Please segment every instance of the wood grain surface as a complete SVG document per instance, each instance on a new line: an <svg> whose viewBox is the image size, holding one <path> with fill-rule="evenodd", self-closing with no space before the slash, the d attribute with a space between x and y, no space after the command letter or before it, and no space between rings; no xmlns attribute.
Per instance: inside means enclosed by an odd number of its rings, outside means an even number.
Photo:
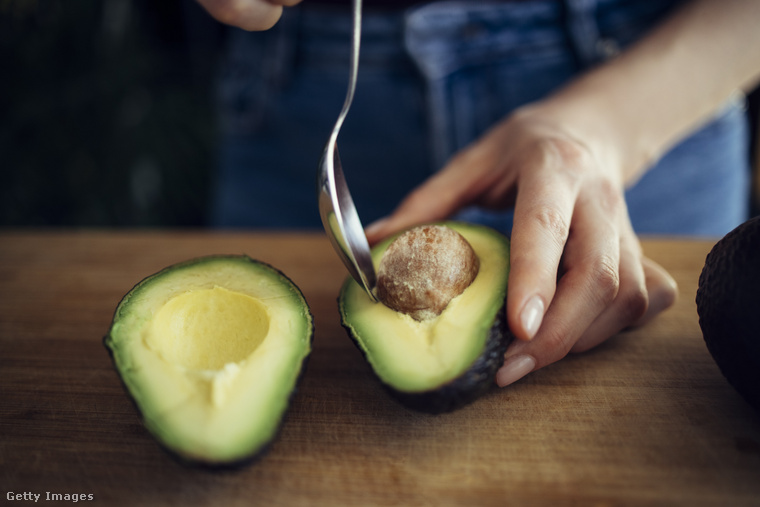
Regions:
<svg viewBox="0 0 760 507"><path fill-rule="evenodd" d="M7 505L32 503L10 499L9 494L38 493L41 503L52 494L92 494L86 505L216 505L313 506L368 505L435 506L458 505L760 505L760 418L724 380L703 344L694 301L698 276L712 241L651 239L644 242L646 253L666 266L679 282L680 297L676 306L645 327L618 335L594 351L569 357L502 390L495 388L480 401L454 413L432 417L400 407L385 394L340 326L335 297L345 272L323 235L310 234L111 231L7 231L0 233L0 491ZM215 472L187 468L166 455L144 429L101 343L119 299L139 280L171 264L200 255L243 252L279 267L301 287L315 316L316 334L311 359L278 439L262 460L235 472Z"/></svg>

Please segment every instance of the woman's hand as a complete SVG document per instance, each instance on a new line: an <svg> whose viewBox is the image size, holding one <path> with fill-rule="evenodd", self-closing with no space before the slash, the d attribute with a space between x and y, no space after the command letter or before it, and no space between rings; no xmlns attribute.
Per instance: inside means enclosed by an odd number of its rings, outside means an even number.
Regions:
<svg viewBox="0 0 760 507"><path fill-rule="evenodd" d="M251 31L267 30L276 24L281 17L283 8L298 4L302 0L197 0L214 18L220 22Z"/></svg>
<svg viewBox="0 0 760 507"><path fill-rule="evenodd" d="M508 348L504 365L497 374L498 385L510 384L526 374L561 359L569 352L591 349L627 326L642 324L672 304L676 296L675 282L661 267L644 257L631 227L623 196L624 185L633 182L667 149L716 112L736 89L752 89L760 80L760 52L746 49L760 46L760 1L692 0L621 55L579 77L557 93L531 107L524 108L498 124L475 144L456 155L449 165L413 192L389 218L367 229L370 242L416 223L441 219L470 204L497 207L515 206L507 306L508 324L519 339Z"/></svg>
<svg viewBox="0 0 760 507"><path fill-rule="evenodd" d="M519 338L507 351L504 365L497 374L497 384L506 385L565 356L569 352L591 349L625 327L644 323L675 302L676 283L661 267L644 257L631 227L624 200L624 186L639 177L649 165L677 141L716 112L736 89L752 89L760 80L760 52L745 49L759 46L760 1L693 0L621 55L579 77L557 93L508 117L457 156L441 171L413 192L389 218L367 229L370 242L414 224L441 219L472 203L494 208L515 206L507 306L509 328Z"/></svg>
<svg viewBox="0 0 760 507"><path fill-rule="evenodd" d="M624 177L619 158L602 136L581 138L553 112L552 105L523 108L497 125L478 141L456 155L446 167L409 195L391 216L369 227L367 233L371 243L411 225L446 218L468 204L498 209L514 206L514 225L512 233L507 308L509 328L519 338L507 351L505 361L496 378L499 385L508 385L529 373L559 360L569 352L578 352L592 348L626 327L643 323L672 304L676 296L676 283L661 267L644 257L629 220L624 199Z"/></svg>

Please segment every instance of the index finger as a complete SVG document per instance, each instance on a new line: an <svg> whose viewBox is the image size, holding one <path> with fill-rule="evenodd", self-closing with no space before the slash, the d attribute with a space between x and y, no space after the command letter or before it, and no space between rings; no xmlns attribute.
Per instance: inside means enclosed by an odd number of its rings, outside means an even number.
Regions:
<svg viewBox="0 0 760 507"><path fill-rule="evenodd" d="M555 294L558 270L563 252L570 233L570 226L578 190L578 182L572 171L562 170L558 165L567 163L552 143L544 143L532 157L522 161L526 165L521 172L522 177L519 182L511 241L510 268L507 303L507 313L510 329L521 340L530 340L536 334L546 311Z"/></svg>

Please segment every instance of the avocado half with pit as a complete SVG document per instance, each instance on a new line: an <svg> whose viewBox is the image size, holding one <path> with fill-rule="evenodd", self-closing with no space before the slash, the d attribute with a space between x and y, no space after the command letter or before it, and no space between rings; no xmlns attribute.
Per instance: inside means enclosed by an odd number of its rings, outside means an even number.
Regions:
<svg viewBox="0 0 760 507"><path fill-rule="evenodd" d="M244 256L212 256L195 259L169 267L143 280L124 297L116 309L112 324L104 342L125 387L141 414L146 427L164 448L184 462L222 467L242 465L261 455L276 436L310 351L313 332L312 314L300 290L282 273L269 265Z"/></svg>
<svg viewBox="0 0 760 507"><path fill-rule="evenodd" d="M352 278L347 279L340 292L338 303L342 324L371 367L374 373L393 397L409 408L430 413L440 413L455 410L473 401L492 388L496 372L503 363L505 351L513 339L506 322L505 307L509 262L509 240L503 234L484 226L456 222L441 223L461 234L471 246L479 260L479 270L473 281L459 296L455 297L437 317L419 321L406 314L392 309L380 302L374 302ZM373 261L377 269L387 248L397 236L393 236L372 248Z"/></svg>

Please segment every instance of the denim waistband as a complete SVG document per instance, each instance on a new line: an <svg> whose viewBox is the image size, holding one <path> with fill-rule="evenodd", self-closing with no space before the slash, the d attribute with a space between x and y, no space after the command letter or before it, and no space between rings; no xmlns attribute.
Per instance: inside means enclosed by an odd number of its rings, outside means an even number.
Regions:
<svg viewBox="0 0 760 507"><path fill-rule="evenodd" d="M524 66L533 67L544 59L573 59L577 71L611 56L646 32L681 0L569 0L483 1L445 0L422 4L408 9L364 9L359 74L360 78L380 74L422 75L429 83L463 69L493 64L511 65L518 70ZM286 9L280 22L273 29L263 32L232 31L225 60L220 68L218 92L225 124L256 124L260 109L265 109L271 95L291 81L293 72L311 70L322 73L332 72L347 75L350 58L352 19L350 6L322 5L305 2L296 7Z"/></svg>
<svg viewBox="0 0 760 507"><path fill-rule="evenodd" d="M497 55L501 60L523 54L533 59L554 48L566 46L567 36L564 23L564 7L562 2L554 0L543 0L520 3L449 1L427 4L409 11L406 17L406 37L405 44L424 74L429 78L436 79L463 67L477 67L493 60Z"/></svg>
<svg viewBox="0 0 760 507"><path fill-rule="evenodd" d="M406 23L406 44L425 74L433 78L440 77L464 65L473 66L498 58L503 59L523 54L528 58L538 58L555 50L572 50L580 68L590 67L612 56L641 36L668 13L680 0L637 1L633 0L545 0L526 2L475 2L448 0L423 5L408 12Z"/></svg>
<svg viewBox="0 0 760 507"><path fill-rule="evenodd" d="M492 51L507 49L513 53L539 51L561 44L570 45L574 50L581 66L589 66L615 54L620 48L630 44L681 0L565 0L491 1L443 0L405 9L365 9L363 14L360 65L361 72L386 71L395 69L408 70L410 63L409 46L413 46L413 52L426 53L428 49L443 57L432 68L430 62L422 62L423 70L435 74L447 73L451 61L468 60L471 65ZM286 73L288 65L324 66L325 70L346 68L350 57L350 41L352 20L349 6L304 3L286 10L281 21L268 33L251 33L238 30L232 34L231 60L237 64L261 67L262 59L280 61L267 64L276 68L264 70Z"/></svg>
<svg viewBox="0 0 760 507"><path fill-rule="evenodd" d="M568 0L492 1L444 0L406 9L364 9L360 63L363 72L371 72L379 68L386 72L397 68L407 70L410 62L408 51L425 53L427 45L443 44L445 48L430 48L438 54L448 55L436 63L437 69L424 67L430 62L420 62L424 71L438 74L447 72L447 61L468 61L470 65L477 65L479 60L487 59L492 52L535 55L560 45L572 47L580 67L588 67L614 55L621 49L634 41L678 4L681 0ZM349 7L307 4L297 10L296 19L282 23L290 38L297 35L296 56L301 63L340 68L344 68L350 56L351 15Z"/></svg>

